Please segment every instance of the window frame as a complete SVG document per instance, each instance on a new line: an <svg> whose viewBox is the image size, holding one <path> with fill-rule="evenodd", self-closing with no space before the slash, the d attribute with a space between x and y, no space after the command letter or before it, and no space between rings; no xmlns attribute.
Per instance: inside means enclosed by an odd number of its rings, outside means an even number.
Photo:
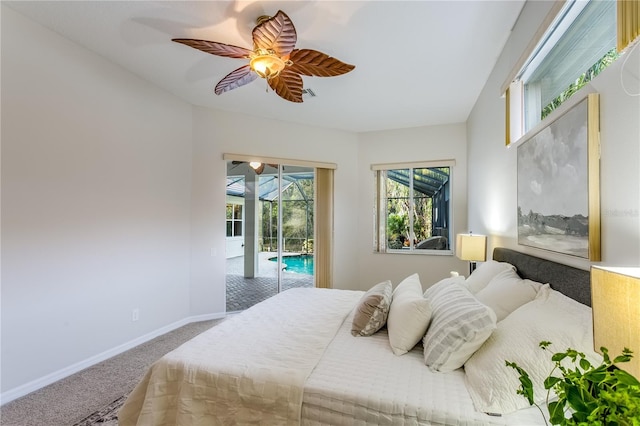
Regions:
<svg viewBox="0 0 640 426"><path fill-rule="evenodd" d="M526 98L525 91L526 82L522 78L523 74L532 74L536 68L532 68L530 64L543 63L545 55L540 58L539 52L548 52L554 48L558 41L564 38L566 31L562 31L560 35L554 33L557 28L569 28L589 2L567 1L555 1L539 28L510 73L502 88L502 95L505 99L505 146L509 146L513 143L521 140L540 123L546 123L548 115L541 119L543 111L548 105L539 105L539 111L530 111L533 101ZM562 94L572 88L574 82L568 82ZM589 67L597 64L609 55L610 51L600 59ZM623 1L617 0L618 15ZM538 116L533 123L527 127L528 123L532 123L531 114ZM570 22L562 21L568 17L572 17ZM621 26L619 22L613 25ZM583 75L589 70L583 70ZM611 47L615 50L615 43ZM582 91L581 87L576 93ZM589 85L588 81L585 85Z"/></svg>
<svg viewBox="0 0 640 426"><path fill-rule="evenodd" d="M244 204L231 201L227 200L226 206L227 210L230 205L231 207L231 218L226 218L226 226L228 230L228 224L231 223L231 227L232 235L226 235L226 238L244 238ZM236 208L240 207L240 218L235 218ZM240 233L239 235L235 233L237 223L240 223ZM227 233L227 231L224 232Z"/></svg>
<svg viewBox="0 0 640 426"><path fill-rule="evenodd" d="M371 164L374 180L374 209L373 252L377 254L427 255L453 255L455 251L455 243L451 236L455 235L453 227L453 188L455 160L451 159L418 162ZM383 180L386 179L386 171L409 169L409 199L411 200L409 214L409 233L414 236L413 210L415 198L413 180L413 169L441 168L448 167L449 173L448 177L449 187L447 229L448 249L441 250L435 249L415 249L413 240L410 239L409 249L390 249L387 244L387 197L383 192L384 184Z"/></svg>

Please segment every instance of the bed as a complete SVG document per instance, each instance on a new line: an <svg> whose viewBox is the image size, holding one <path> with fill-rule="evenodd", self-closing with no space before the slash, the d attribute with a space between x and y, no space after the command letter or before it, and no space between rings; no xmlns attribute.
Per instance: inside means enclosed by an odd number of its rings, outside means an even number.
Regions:
<svg viewBox="0 0 640 426"><path fill-rule="evenodd" d="M359 310L369 292L323 289L294 289L288 290L228 319L161 358L149 370L131 394L119 414L119 426L145 425L281 424L286 425L526 425L545 424L539 410L521 404L525 400L516 394L517 374L505 370L501 351L532 371L549 371L543 353L537 352L537 342L550 334L562 344L588 345L592 335L590 327L590 289L588 272L503 248L495 248L491 265L518 272L518 283L537 289L532 298L506 313L497 305L488 310L494 326L479 325L489 330L471 349L465 341L463 357L460 350L444 360L431 356L438 332L448 327L437 314L438 298L451 299L450 291L463 292L476 307L484 292L503 291L485 283L483 289L471 289L491 267L480 267L467 281L462 277L445 279L428 289L420 298L429 300L430 319L417 344L404 342L409 325L397 321L411 313L411 321L423 314L416 303L395 308L406 295L398 290L415 284L415 275L398 284L389 303L385 325L373 332L354 336ZM550 311L541 314L540 327L532 323L532 312L542 311L539 305ZM506 283L507 271L496 278L487 281ZM569 304L567 308L551 304L551 299ZM390 283L379 283L388 292ZM379 322L378 309L372 318Z"/></svg>

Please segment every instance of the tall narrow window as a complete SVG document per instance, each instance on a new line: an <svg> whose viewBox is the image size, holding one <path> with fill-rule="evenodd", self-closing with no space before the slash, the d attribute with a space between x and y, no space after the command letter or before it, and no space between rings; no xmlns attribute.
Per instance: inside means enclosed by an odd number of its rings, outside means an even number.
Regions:
<svg viewBox="0 0 640 426"><path fill-rule="evenodd" d="M243 214L243 204L238 204L228 203L226 206L226 237L238 237L242 236Z"/></svg>
<svg viewBox="0 0 640 426"><path fill-rule="evenodd" d="M451 168L453 161L437 163L409 164L405 166L377 165L372 167L375 173L376 194L374 248L375 252L400 253L450 253L451 217Z"/></svg>

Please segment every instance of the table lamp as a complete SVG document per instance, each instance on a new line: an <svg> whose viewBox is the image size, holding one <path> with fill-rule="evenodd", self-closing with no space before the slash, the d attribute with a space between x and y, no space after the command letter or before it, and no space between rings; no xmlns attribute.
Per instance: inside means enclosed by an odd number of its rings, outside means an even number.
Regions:
<svg viewBox="0 0 640 426"><path fill-rule="evenodd" d="M470 275L475 269L477 261L486 261L486 236L469 233L470 234L457 234L456 243L456 257L462 260L466 260L470 262L469 271Z"/></svg>
<svg viewBox="0 0 640 426"><path fill-rule="evenodd" d="M611 359L621 354L624 347L633 351L633 356L630 362L620 363L617 367L626 371L635 377L640 379L640 267L609 267L593 266L591 270L591 286L594 339L595 350L599 352L601 347L607 347Z"/></svg>

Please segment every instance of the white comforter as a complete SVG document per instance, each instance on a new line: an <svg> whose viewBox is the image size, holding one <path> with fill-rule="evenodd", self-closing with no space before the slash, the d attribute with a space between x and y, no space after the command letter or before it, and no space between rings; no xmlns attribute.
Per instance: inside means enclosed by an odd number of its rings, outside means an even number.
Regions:
<svg viewBox="0 0 640 426"><path fill-rule="evenodd" d="M165 425L206 426L222 424L299 424L304 384L343 322L361 296L363 292L325 289L292 289L255 306L239 315L232 317L168 354L155 363L132 393L119 414L119 426ZM313 303L308 302L312 292Z"/></svg>
<svg viewBox="0 0 640 426"><path fill-rule="evenodd" d="M395 355L390 348L387 330L383 329L369 337L353 337L350 332L353 313L348 317L305 384L301 426L365 426L369 425L392 426L528 426L545 424L540 412L535 408L524 409L505 416L495 417L476 411L465 383L465 373L462 368L448 373L433 372L424 365L423 347L421 343L408 353L401 356Z"/></svg>

